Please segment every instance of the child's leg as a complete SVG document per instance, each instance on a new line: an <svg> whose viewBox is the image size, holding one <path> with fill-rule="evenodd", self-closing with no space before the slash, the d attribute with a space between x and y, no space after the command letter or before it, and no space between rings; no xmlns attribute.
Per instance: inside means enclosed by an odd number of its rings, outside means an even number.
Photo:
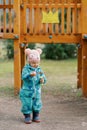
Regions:
<svg viewBox="0 0 87 130"><path fill-rule="evenodd" d="M40 121L39 112L33 111L33 117L32 121L39 123Z"/></svg>
<svg viewBox="0 0 87 130"><path fill-rule="evenodd" d="M41 99L37 98L36 98L34 99L33 100L33 121L39 123L40 121L40 119L39 114L42 107L42 103Z"/></svg>
<svg viewBox="0 0 87 130"><path fill-rule="evenodd" d="M24 114L25 118L25 121L23 121L27 124L31 124L32 123L31 118L31 114Z"/></svg>
<svg viewBox="0 0 87 130"><path fill-rule="evenodd" d="M32 98L30 98L26 96L20 96L21 101L22 105L21 111L23 114L25 118L25 122L26 124L30 124L31 122L31 117L32 109L32 105L33 101L32 103Z"/></svg>

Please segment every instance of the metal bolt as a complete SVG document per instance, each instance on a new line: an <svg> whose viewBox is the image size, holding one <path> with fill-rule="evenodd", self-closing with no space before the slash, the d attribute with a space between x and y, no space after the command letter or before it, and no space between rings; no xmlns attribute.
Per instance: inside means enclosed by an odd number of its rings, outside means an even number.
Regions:
<svg viewBox="0 0 87 130"><path fill-rule="evenodd" d="M83 56L83 59L86 59L86 56Z"/></svg>
<svg viewBox="0 0 87 130"><path fill-rule="evenodd" d="M80 48L81 46L81 44L77 44L77 47Z"/></svg>
<svg viewBox="0 0 87 130"><path fill-rule="evenodd" d="M24 8L24 4L21 4L20 7L23 8Z"/></svg>
<svg viewBox="0 0 87 130"><path fill-rule="evenodd" d="M49 37L51 40L53 36L51 35L49 35Z"/></svg>
<svg viewBox="0 0 87 130"><path fill-rule="evenodd" d="M19 36L18 35L14 35L14 37L15 39L19 39Z"/></svg>
<svg viewBox="0 0 87 130"><path fill-rule="evenodd" d="M20 45L22 48L26 46L24 45L26 44L22 43Z"/></svg>
<svg viewBox="0 0 87 130"><path fill-rule="evenodd" d="M86 38L87 40L87 35L86 34L83 36L85 40Z"/></svg>

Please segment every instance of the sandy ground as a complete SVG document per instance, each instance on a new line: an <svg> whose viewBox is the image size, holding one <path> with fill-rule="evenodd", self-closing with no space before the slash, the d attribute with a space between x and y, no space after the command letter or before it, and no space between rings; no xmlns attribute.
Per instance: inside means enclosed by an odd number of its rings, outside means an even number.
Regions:
<svg viewBox="0 0 87 130"><path fill-rule="evenodd" d="M8 96L6 97L1 96L0 99L0 130L87 130L87 99L83 98L77 98L63 97L59 96L55 97L51 95L43 95L42 99L43 101L43 108L40 115L41 121L41 123L36 123L32 122L32 124L26 124L24 123L24 119L21 112L20 113L21 104L19 98L9 97Z"/></svg>

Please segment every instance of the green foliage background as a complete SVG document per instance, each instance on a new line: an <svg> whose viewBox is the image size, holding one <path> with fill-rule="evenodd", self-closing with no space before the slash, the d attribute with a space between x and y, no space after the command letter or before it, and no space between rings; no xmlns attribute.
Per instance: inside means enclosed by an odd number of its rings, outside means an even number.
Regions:
<svg viewBox="0 0 87 130"><path fill-rule="evenodd" d="M42 57L45 59L61 60L64 59L75 58L77 55L77 45L75 44L58 44L50 43L52 44L47 43L49 44L44 44L44 47L41 46L42 50L43 48L43 53ZM9 59L13 59L14 55L14 47L13 40L7 40L7 42L6 40L7 44L5 44L6 53L6 57ZM29 42L28 47L32 49L35 48L36 48L36 44L34 43L30 43Z"/></svg>

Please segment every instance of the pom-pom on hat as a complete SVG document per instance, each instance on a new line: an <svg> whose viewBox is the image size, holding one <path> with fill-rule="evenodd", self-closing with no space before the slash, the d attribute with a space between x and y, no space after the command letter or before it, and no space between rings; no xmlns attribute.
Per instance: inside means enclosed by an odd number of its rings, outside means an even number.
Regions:
<svg viewBox="0 0 87 130"><path fill-rule="evenodd" d="M25 54L27 57L28 62L40 62L40 55L42 52L43 51L39 48L35 49L26 48L28 49L25 49Z"/></svg>

